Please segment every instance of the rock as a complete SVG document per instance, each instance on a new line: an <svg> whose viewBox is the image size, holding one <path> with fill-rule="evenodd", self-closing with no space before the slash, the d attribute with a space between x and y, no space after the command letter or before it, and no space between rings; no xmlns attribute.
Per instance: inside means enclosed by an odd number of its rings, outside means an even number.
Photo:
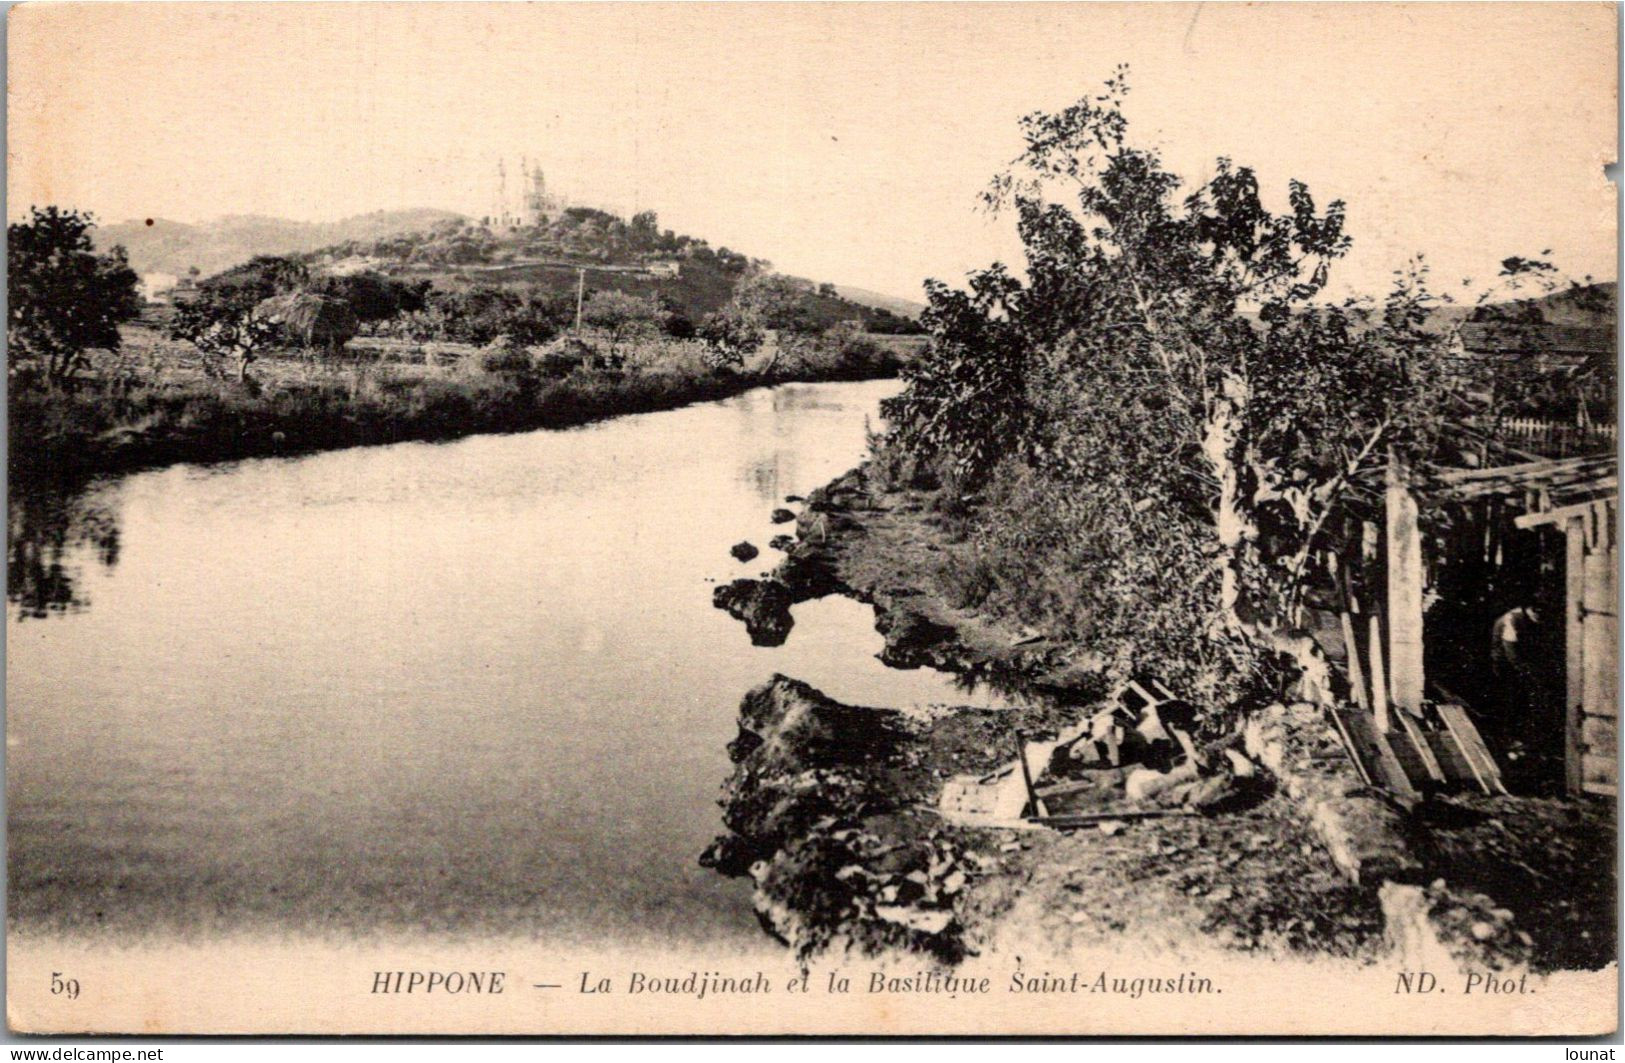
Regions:
<svg viewBox="0 0 1625 1063"><path fill-rule="evenodd" d="M770 518L771 522L775 524L783 524L796 520L795 512L782 508L778 508L772 511Z"/></svg>
<svg viewBox="0 0 1625 1063"><path fill-rule="evenodd" d="M1275 703L1251 717L1244 728L1245 752L1272 772L1280 785L1304 814L1310 828L1338 868L1355 884L1412 880L1422 865L1409 846L1405 818L1364 786L1351 762L1345 757L1317 762L1315 756L1322 719L1320 710L1305 702L1289 708Z"/></svg>
<svg viewBox="0 0 1625 1063"><path fill-rule="evenodd" d="M884 663L897 668L916 668L934 661L933 651L940 647L954 636L954 629L930 620L915 610L905 607L899 607L882 612L877 619L877 628L886 639L886 644L879 656Z"/></svg>
<svg viewBox="0 0 1625 1063"><path fill-rule="evenodd" d="M748 562L758 556L759 549L747 541L741 541L730 548L730 554L737 560L741 562Z"/></svg>
<svg viewBox="0 0 1625 1063"><path fill-rule="evenodd" d="M759 646L778 646L785 642L793 625L791 613L792 595L785 585L775 580L740 579L718 587L713 591L713 605L726 611L735 618L744 622L753 644Z"/></svg>
<svg viewBox="0 0 1625 1063"><path fill-rule="evenodd" d="M852 947L867 954L898 949L924 953L947 965L962 961L965 954L964 930L950 904L970 887L963 865L988 863L980 854L969 853L932 818L917 815L922 783L909 769L935 724L898 710L844 705L808 685L780 675L752 690L739 705L738 735L727 747L735 768L723 786L723 822L730 833L707 849L702 864L752 881L752 904L764 927L806 959L826 949Z"/></svg>
<svg viewBox="0 0 1625 1063"><path fill-rule="evenodd" d="M1198 779L1198 770L1194 764L1188 762L1165 772L1159 772L1144 768L1136 769L1127 775L1124 786L1125 795L1130 802L1142 802L1183 784L1193 782Z"/></svg>
<svg viewBox="0 0 1625 1063"><path fill-rule="evenodd" d="M1226 748L1224 751L1234 775L1239 778L1250 778L1256 775L1256 768L1252 761L1241 752L1232 748Z"/></svg>
<svg viewBox="0 0 1625 1063"><path fill-rule="evenodd" d="M942 934L953 921L954 915L951 911L921 909L908 907L885 905L876 905L875 914L885 920L928 935Z"/></svg>
<svg viewBox="0 0 1625 1063"><path fill-rule="evenodd" d="M787 535L778 535L769 540L769 546L774 549L782 551L788 551L794 546L795 542L794 537Z"/></svg>
<svg viewBox="0 0 1625 1063"><path fill-rule="evenodd" d="M1481 941L1487 940L1496 935L1496 929L1491 923L1483 921L1477 921L1472 924L1470 931L1474 938Z"/></svg>
<svg viewBox="0 0 1625 1063"><path fill-rule="evenodd" d="M1124 822L1121 820L1107 820L1099 823L1097 827L1100 833L1108 836L1112 836L1121 832L1124 828Z"/></svg>

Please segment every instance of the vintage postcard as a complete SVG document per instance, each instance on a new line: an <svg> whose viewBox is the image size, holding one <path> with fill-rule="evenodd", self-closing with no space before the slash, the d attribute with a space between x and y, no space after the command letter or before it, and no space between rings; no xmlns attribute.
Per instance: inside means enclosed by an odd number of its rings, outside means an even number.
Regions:
<svg viewBox="0 0 1625 1063"><path fill-rule="evenodd" d="M1618 1026L1617 141L1618 9L1605 4L753 3L34 3L9 10L7 183L6 1007L22 1034L1607 1035Z"/></svg>

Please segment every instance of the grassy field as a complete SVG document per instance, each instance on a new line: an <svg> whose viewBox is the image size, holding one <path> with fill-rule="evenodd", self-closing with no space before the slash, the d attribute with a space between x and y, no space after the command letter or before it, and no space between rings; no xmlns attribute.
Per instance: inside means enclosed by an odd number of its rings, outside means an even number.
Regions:
<svg viewBox="0 0 1625 1063"><path fill-rule="evenodd" d="M657 338L621 345L624 370L579 369L557 378L520 366L488 371L478 349L462 344L359 339L337 357L315 357L280 351L252 363L253 387L210 376L196 350L140 324L127 327L122 351L99 354L72 390L13 390L10 399L10 473L14 482L66 479L185 461L214 461L401 441L443 439L472 434L570 426L605 417L664 409L728 396L753 387L791 380L827 380L889 375L896 370L896 353L885 348L879 362L856 366L835 356L755 361L738 371L716 372L705 365L700 343Z"/></svg>

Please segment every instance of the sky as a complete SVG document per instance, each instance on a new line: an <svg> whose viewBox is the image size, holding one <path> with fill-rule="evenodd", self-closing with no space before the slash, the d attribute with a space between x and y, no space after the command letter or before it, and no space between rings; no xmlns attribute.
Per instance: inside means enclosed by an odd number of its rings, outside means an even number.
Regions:
<svg viewBox="0 0 1625 1063"><path fill-rule="evenodd" d="M1545 251L1570 275L1615 276L1615 193L1602 168L1617 157L1616 9L1606 4L1247 5L1123 4L195 4L25 4L9 13L8 217L45 201L92 211L105 222L155 216L189 223L246 212L315 221L382 209L436 207L483 215L492 197L497 159L530 155L545 167L550 186L584 203L658 211L662 225L771 261L782 271L918 299L925 276L953 282L993 260L1020 261L1011 218L982 214L976 196L1019 149L1018 117L1093 93L1119 62L1131 66L1130 130L1191 182L1203 179L1221 154L1256 169L1272 205L1284 205L1287 180L1304 179L1319 200L1345 199L1356 247L1337 273L1345 290L1378 290L1412 254L1425 253L1438 279L1491 278L1502 257Z"/></svg>

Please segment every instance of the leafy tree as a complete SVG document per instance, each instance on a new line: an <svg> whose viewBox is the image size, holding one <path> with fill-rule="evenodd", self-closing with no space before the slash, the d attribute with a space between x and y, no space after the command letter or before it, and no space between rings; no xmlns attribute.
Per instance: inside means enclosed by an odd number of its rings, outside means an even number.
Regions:
<svg viewBox="0 0 1625 1063"><path fill-rule="evenodd" d="M639 333L652 330L663 317L659 303L654 298L638 296L615 290L605 290L592 293L583 307L583 322L608 334L610 354L613 358L619 343Z"/></svg>
<svg viewBox="0 0 1625 1063"><path fill-rule="evenodd" d="M138 277L129 267L122 247L103 254L95 253L89 233L94 224L93 216L54 207L34 208L28 220L8 225L8 337L13 382L21 384L38 375L52 388L67 385L85 364L86 351L97 348L113 350L121 345L118 325L139 313Z"/></svg>
<svg viewBox="0 0 1625 1063"><path fill-rule="evenodd" d="M192 343L204 357L203 366L208 375L221 379L227 377L222 362L235 362L237 383L252 388L249 368L261 352L277 340L279 333L276 326L256 315L255 309L259 302L253 289L227 288L204 292L198 300L178 306L169 328L171 337Z"/></svg>
<svg viewBox="0 0 1625 1063"><path fill-rule="evenodd" d="M213 295L231 304L252 306L274 296L305 290L311 286L310 270L302 261L289 257L262 255L203 280L198 286L207 294Z"/></svg>
<svg viewBox="0 0 1625 1063"><path fill-rule="evenodd" d="M360 322L384 321L405 313L413 313L424 309L431 286L431 281L402 282L372 271L365 271L347 275L327 277L317 286L320 293L344 300Z"/></svg>
<svg viewBox="0 0 1625 1063"><path fill-rule="evenodd" d="M536 289L523 291L482 284L465 290L435 290L429 294L427 308L444 334L441 338L486 345L501 335L520 345L531 345L545 342L557 334L559 309L555 303Z"/></svg>
<svg viewBox="0 0 1625 1063"><path fill-rule="evenodd" d="M1349 248L1341 201L1319 209L1306 186L1290 181L1284 212L1265 207L1254 171L1220 158L1210 179L1186 192L1154 151L1133 144L1121 105L1128 88L1121 69L1100 94L1021 120L1025 149L988 190L989 205L1014 213L1027 258L1024 282L997 264L972 276L967 292L928 283L928 353L904 372L907 387L884 408L893 427L887 445L948 470L962 489L986 491L977 544L1020 609L1056 617L1100 653L1109 673L1153 668L1197 697L1224 702L1253 684L1292 676L1323 683L1324 661L1295 624L1298 605L1351 493L1380 475L1387 462L1428 456L1475 390L1450 357L1449 338L1428 326L1436 301L1420 264L1399 273L1383 303L1324 300L1331 267Z"/></svg>
<svg viewBox="0 0 1625 1063"><path fill-rule="evenodd" d="M643 211L634 215L627 226L627 240L630 250L635 254L648 254L657 251L661 238L657 214L653 211Z"/></svg>

